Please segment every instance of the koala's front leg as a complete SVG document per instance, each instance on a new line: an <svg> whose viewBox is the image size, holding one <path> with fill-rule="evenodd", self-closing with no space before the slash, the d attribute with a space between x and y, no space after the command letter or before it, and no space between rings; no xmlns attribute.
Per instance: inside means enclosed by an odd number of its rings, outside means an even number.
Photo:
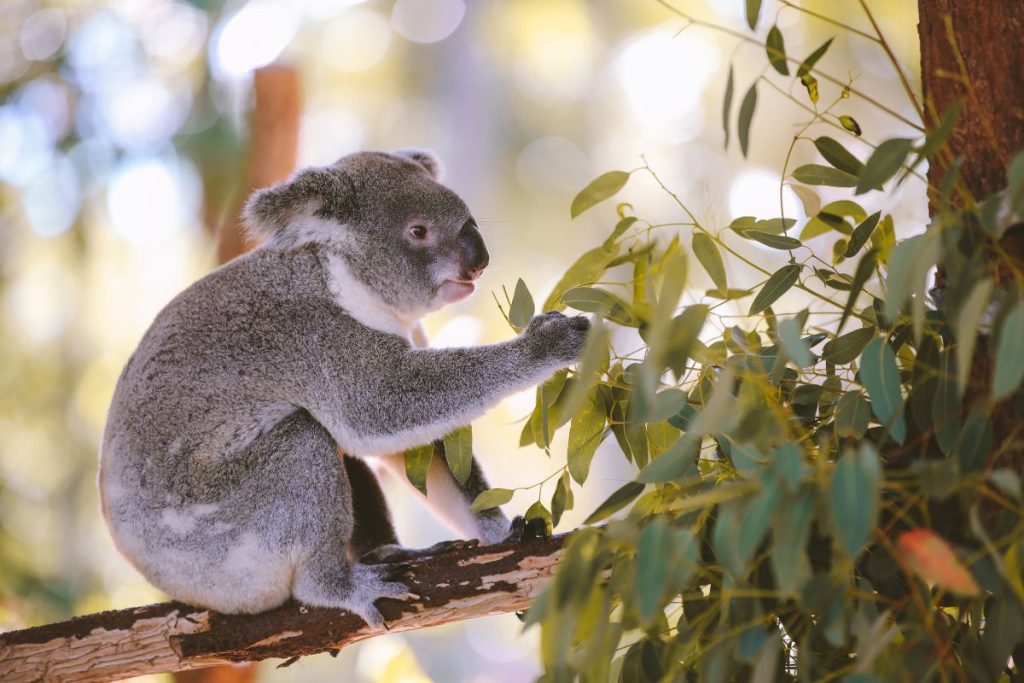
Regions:
<svg viewBox="0 0 1024 683"><path fill-rule="evenodd" d="M336 391L317 391L305 407L328 428L347 452L375 455L399 451L436 440L479 417L506 396L535 385L578 359L590 322L582 316L568 317L554 311L536 316L520 336L507 342L487 346L446 349L415 349L395 338L380 340L374 366L354 375L346 370L351 367L352 360L341 351L330 362L338 367L327 369L328 377L338 377Z"/></svg>

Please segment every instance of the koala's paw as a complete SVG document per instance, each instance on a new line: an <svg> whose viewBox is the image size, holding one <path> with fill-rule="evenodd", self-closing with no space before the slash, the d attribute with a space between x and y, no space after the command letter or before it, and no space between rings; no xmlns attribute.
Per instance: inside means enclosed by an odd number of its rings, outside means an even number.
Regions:
<svg viewBox="0 0 1024 683"><path fill-rule="evenodd" d="M535 316L524 331L523 336L533 357L539 359L549 359L568 365L579 359L591 322L584 316L569 317L557 311L550 311Z"/></svg>
<svg viewBox="0 0 1024 683"><path fill-rule="evenodd" d="M521 516L517 516L512 519L509 532L504 540L520 542L541 538L545 538L549 536L547 529L547 525L544 520L538 517L532 518L528 520Z"/></svg>
<svg viewBox="0 0 1024 683"><path fill-rule="evenodd" d="M407 568L404 564L357 564L352 566L351 578L352 584L352 592L341 606L359 616L374 630L388 629L383 616L373 603L382 598L402 599L416 597L405 584L395 580L403 574Z"/></svg>
<svg viewBox="0 0 1024 683"><path fill-rule="evenodd" d="M401 562L406 562L464 549L472 548L480 543L476 539L464 540L459 539L455 540L442 541L425 548L409 548L395 544L382 545L366 553L359 558L360 563L373 564Z"/></svg>

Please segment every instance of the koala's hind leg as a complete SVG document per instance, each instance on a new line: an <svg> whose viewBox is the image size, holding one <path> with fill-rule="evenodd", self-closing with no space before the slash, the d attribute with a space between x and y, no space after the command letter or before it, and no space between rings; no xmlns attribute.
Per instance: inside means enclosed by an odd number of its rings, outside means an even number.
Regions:
<svg viewBox="0 0 1024 683"><path fill-rule="evenodd" d="M343 459L351 490L352 507L354 515L354 526L350 542L350 557L358 558L382 546L398 546L398 540L394 528L390 511L376 475L365 461L350 455L345 455Z"/></svg>

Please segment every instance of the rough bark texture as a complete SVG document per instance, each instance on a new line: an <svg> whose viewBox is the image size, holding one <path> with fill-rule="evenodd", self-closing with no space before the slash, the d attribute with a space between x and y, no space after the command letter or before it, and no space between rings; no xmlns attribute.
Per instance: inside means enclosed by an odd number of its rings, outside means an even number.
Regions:
<svg viewBox="0 0 1024 683"><path fill-rule="evenodd" d="M930 201L934 210L939 184L955 157L963 159L959 176L974 201L1004 189L1006 168L1013 155L1024 146L1024 4L1019 0L919 0L919 33L921 48L922 91L928 129L934 128L943 111L958 101L962 106L958 122L949 140L953 154L932 161L929 171ZM1008 284L1013 278L1012 271L1024 272L1024 226L1011 227L1000 241L999 249L1009 256L1010 265L991 259L993 277L998 284ZM964 407L987 398L993 369L988 338L980 338L977 345ZM1015 398L1009 397L994 408L992 416L994 444L1021 442L1019 416L1014 412ZM1024 473L1024 451L1019 445L1005 449L996 466L1008 466ZM940 271L935 284L945 287L945 275Z"/></svg>
<svg viewBox="0 0 1024 683"><path fill-rule="evenodd" d="M309 608L293 603L256 615L225 615L173 602L89 615L63 622L0 634L0 680L10 683L34 681L109 681L146 674L194 669L233 662L255 661L270 658L294 658L325 651L332 651L382 633L370 630L359 617L339 609ZM387 620L389 631L401 631L525 609L554 573L566 535L549 538L459 549L412 563L406 581L411 591L421 597L404 601L382 600L377 604Z"/></svg>

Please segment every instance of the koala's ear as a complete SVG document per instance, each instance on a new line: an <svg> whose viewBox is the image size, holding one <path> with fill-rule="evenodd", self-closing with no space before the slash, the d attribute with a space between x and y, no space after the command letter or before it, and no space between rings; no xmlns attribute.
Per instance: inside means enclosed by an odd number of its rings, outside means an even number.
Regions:
<svg viewBox="0 0 1024 683"><path fill-rule="evenodd" d="M430 175L436 181L440 181L443 174L443 166L437 155L432 150L414 148L394 150L393 154L412 160L424 167Z"/></svg>
<svg viewBox="0 0 1024 683"><path fill-rule="evenodd" d="M343 210L351 200L351 189L337 170L328 168L308 168L297 173L287 180L270 187L256 191L248 199L243 210L243 216L253 235L260 237L273 237L278 235L297 219L303 216L326 213L339 220L344 220Z"/></svg>

